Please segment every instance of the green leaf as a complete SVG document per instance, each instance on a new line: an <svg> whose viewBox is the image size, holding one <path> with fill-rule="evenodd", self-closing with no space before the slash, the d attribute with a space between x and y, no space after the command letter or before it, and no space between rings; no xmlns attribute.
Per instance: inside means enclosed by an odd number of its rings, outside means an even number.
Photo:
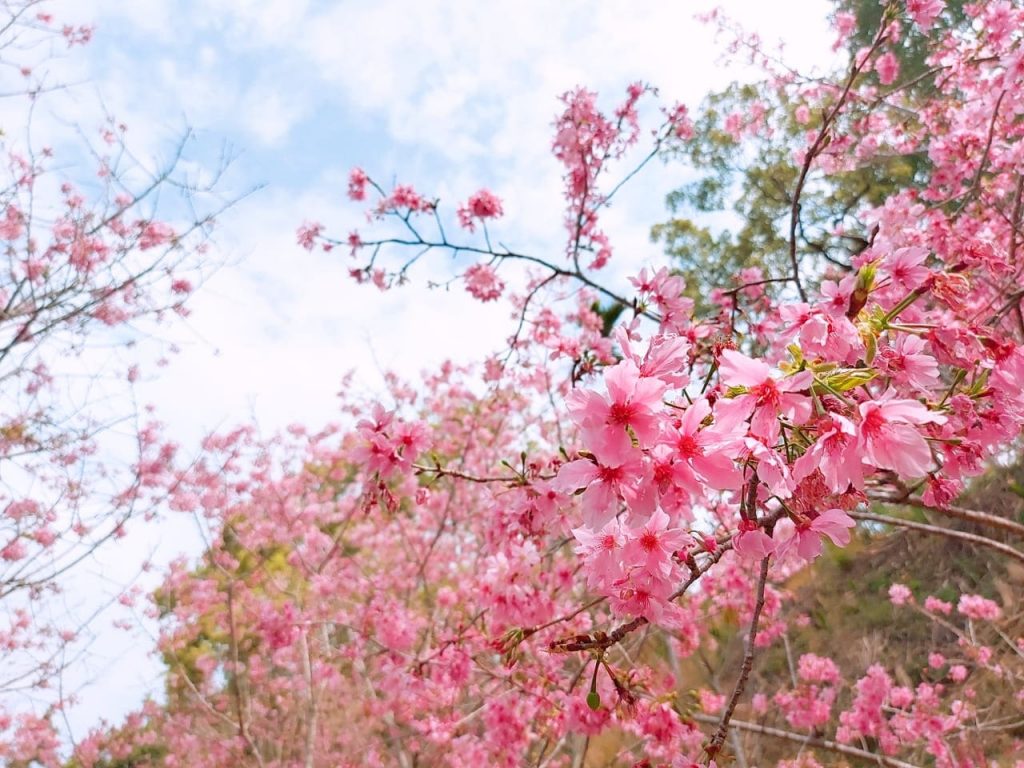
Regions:
<svg viewBox="0 0 1024 768"><path fill-rule="evenodd" d="M829 389L840 392L845 392L855 388L871 380L876 377L877 371L873 369L840 369L820 378L821 382Z"/></svg>

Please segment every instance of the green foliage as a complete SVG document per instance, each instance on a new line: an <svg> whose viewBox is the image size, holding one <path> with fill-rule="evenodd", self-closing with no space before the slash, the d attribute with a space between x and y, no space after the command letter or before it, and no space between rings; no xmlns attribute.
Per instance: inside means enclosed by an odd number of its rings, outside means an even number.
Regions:
<svg viewBox="0 0 1024 768"><path fill-rule="evenodd" d="M695 172L696 178L668 194L667 205L672 217L652 227L652 240L662 244L688 282L688 295L704 310L711 289L735 287L740 270L759 266L767 278L784 278L791 273L789 228L794 206L794 194L803 168L795 154L818 130L835 94L814 102L802 102L796 91L766 83L735 84L707 97L694 118L694 136L674 154ZM850 260L868 246L872 234L862 214L896 192L917 185L929 170L929 159L924 152L877 157L852 169L823 173L812 168L798 202L796 242L798 257L804 273L819 277L827 270L840 275L850 270ZM897 112L907 131L915 131L915 112L905 106L935 91L937 72L926 65L927 35L913 24L905 23L899 45L890 48L900 62L898 83L882 88L882 95L897 94L903 105ZM848 57L871 43L888 4L868 0L836 0L836 10L854 12L858 23L849 43ZM739 141L724 128L730 115L741 123L763 109L765 119ZM947 3L948 12L936 23L940 26L967 24L962 0ZM861 118L857 105L848 105L838 119L835 134L842 135L844 126ZM842 83L848 74L842 66L827 79ZM877 82L877 75L871 70L859 74L858 81ZM766 286L767 291L785 290L785 283Z"/></svg>
<svg viewBox="0 0 1024 768"><path fill-rule="evenodd" d="M929 51L933 46L929 39L942 33L945 29L962 27L969 22L964 9L967 0L945 0L944 14L939 17L931 30L925 31L912 24L904 24L898 47L892 49L900 64L900 82L915 82L913 87L916 92L934 92L937 74L925 62ZM856 25L849 41L849 49L854 51L870 45L882 20L887 4L873 0L832 0L837 12L852 13L856 19Z"/></svg>
<svg viewBox="0 0 1024 768"><path fill-rule="evenodd" d="M602 336L607 337L611 334L624 310L625 306L618 302L612 302L604 308L599 302L595 302L590 309L602 318Z"/></svg>

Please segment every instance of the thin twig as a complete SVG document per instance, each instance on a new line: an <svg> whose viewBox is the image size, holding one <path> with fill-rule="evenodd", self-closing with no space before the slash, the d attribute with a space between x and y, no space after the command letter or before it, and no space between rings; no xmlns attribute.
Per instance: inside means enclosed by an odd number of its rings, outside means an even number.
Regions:
<svg viewBox="0 0 1024 768"><path fill-rule="evenodd" d="M878 514L855 511L850 511L848 514L855 519L865 521L881 523L944 536L974 543L1000 552L1019 561L1024 562L1024 553L1006 544L975 534Z"/></svg>
<svg viewBox="0 0 1024 768"><path fill-rule="evenodd" d="M1024 537L1024 525L1009 519L988 513L956 506L938 507L928 504L920 496L909 496L905 498L896 498L881 496L869 496L872 500L886 503L906 505L935 512L942 515L959 519L980 525L997 528L1020 537Z"/></svg>
<svg viewBox="0 0 1024 768"><path fill-rule="evenodd" d="M792 276L801 300L806 302L807 296L800 279L797 255L797 233L801 207L801 196L813 163L816 158L825 147L829 138L832 125L845 104L856 79L883 42L889 24L884 20L870 48L863 56L856 54L843 89L834 105L824 116L821 127L813 143L806 153L792 198L791 204L789 234L789 254Z"/></svg>
<svg viewBox="0 0 1024 768"><path fill-rule="evenodd" d="M862 759L889 768L919 768L918 766L893 758L881 755L826 739L788 731L759 724L740 720L732 720L732 726L740 730L790 741L811 747L828 750L841 754ZM714 716L698 713L689 715L693 720L712 725L718 721Z"/></svg>
<svg viewBox="0 0 1024 768"><path fill-rule="evenodd" d="M728 734L729 725L739 700L744 691L752 669L756 648L755 644L762 610L764 605L764 596L768 573L770 557L762 558L758 581L756 599L749 630L745 642L744 656L740 672L726 708L723 712L716 731L704 749L709 760L714 759L722 747Z"/></svg>

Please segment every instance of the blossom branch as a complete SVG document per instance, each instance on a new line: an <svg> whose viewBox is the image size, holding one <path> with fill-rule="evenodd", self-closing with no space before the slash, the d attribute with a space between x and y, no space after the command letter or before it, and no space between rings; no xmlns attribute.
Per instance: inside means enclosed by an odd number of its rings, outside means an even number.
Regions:
<svg viewBox="0 0 1024 768"><path fill-rule="evenodd" d="M836 102L824 116L822 124L812 145L807 149L793 194L790 214L789 237L789 256L793 279L801 300L807 302L807 295L801 281L797 252L797 236L801 207L801 196L814 160L827 145L830 138L830 129L848 99L856 79L881 45L889 25L883 15L883 22L869 50L862 54L855 54L850 71L842 91Z"/></svg>
<svg viewBox="0 0 1024 768"><path fill-rule="evenodd" d="M881 523L948 537L969 542L992 549L1019 561L1024 562L1024 553L1008 545L977 534L945 528L938 526L867 512L852 511L847 514L855 519L864 521Z"/></svg>
<svg viewBox="0 0 1024 768"><path fill-rule="evenodd" d="M946 516L955 518L980 525L1001 529L1018 537L1024 537L1024 525L1003 517L982 511L969 509L957 506L938 507L928 504L920 496L908 496L903 498L869 494L871 500L891 504L900 504L928 510Z"/></svg>
<svg viewBox="0 0 1024 768"><path fill-rule="evenodd" d="M596 291L608 299L628 309L632 309L654 321L660 322L660 317L655 313L646 309L640 310L634 302L598 283L584 273L581 267L565 268L537 256L521 253L504 248L497 250L492 248L452 243L445 238L438 240L429 240L420 235L416 230L412 230L413 239L395 237L361 241L360 245L377 249L387 246L418 247L428 250L450 250L452 254L467 253L492 257L501 260L517 260L537 265L549 271L553 276L570 278ZM324 241L332 245L342 245L343 241L324 237Z"/></svg>
<svg viewBox="0 0 1024 768"><path fill-rule="evenodd" d="M863 759L888 768L919 768L919 767L901 760L811 735L797 733L756 723L740 720L733 720L731 724L734 728L748 732L794 742L809 747L824 749L847 756ZM689 716L695 721L707 724L716 724L719 718L701 713L694 713Z"/></svg>
<svg viewBox="0 0 1024 768"><path fill-rule="evenodd" d="M739 675L727 705L722 715L717 728L708 745L705 746L705 752L709 761L714 759L721 749L728 734L729 725L741 695L744 691L752 669L755 653L755 643L759 627L760 618L764 605L764 597L770 558L765 556L761 562L754 608L748 633L745 642L744 656Z"/></svg>

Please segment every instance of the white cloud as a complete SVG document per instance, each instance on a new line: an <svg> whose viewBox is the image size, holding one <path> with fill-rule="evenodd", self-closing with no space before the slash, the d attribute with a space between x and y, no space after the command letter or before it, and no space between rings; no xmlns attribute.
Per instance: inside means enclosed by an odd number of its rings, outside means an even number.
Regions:
<svg viewBox="0 0 1024 768"><path fill-rule="evenodd" d="M240 119L248 133L264 145L280 145L297 123L304 119L308 111L307 100L297 93L291 93L284 88L277 85L257 82L246 90L238 106Z"/></svg>

